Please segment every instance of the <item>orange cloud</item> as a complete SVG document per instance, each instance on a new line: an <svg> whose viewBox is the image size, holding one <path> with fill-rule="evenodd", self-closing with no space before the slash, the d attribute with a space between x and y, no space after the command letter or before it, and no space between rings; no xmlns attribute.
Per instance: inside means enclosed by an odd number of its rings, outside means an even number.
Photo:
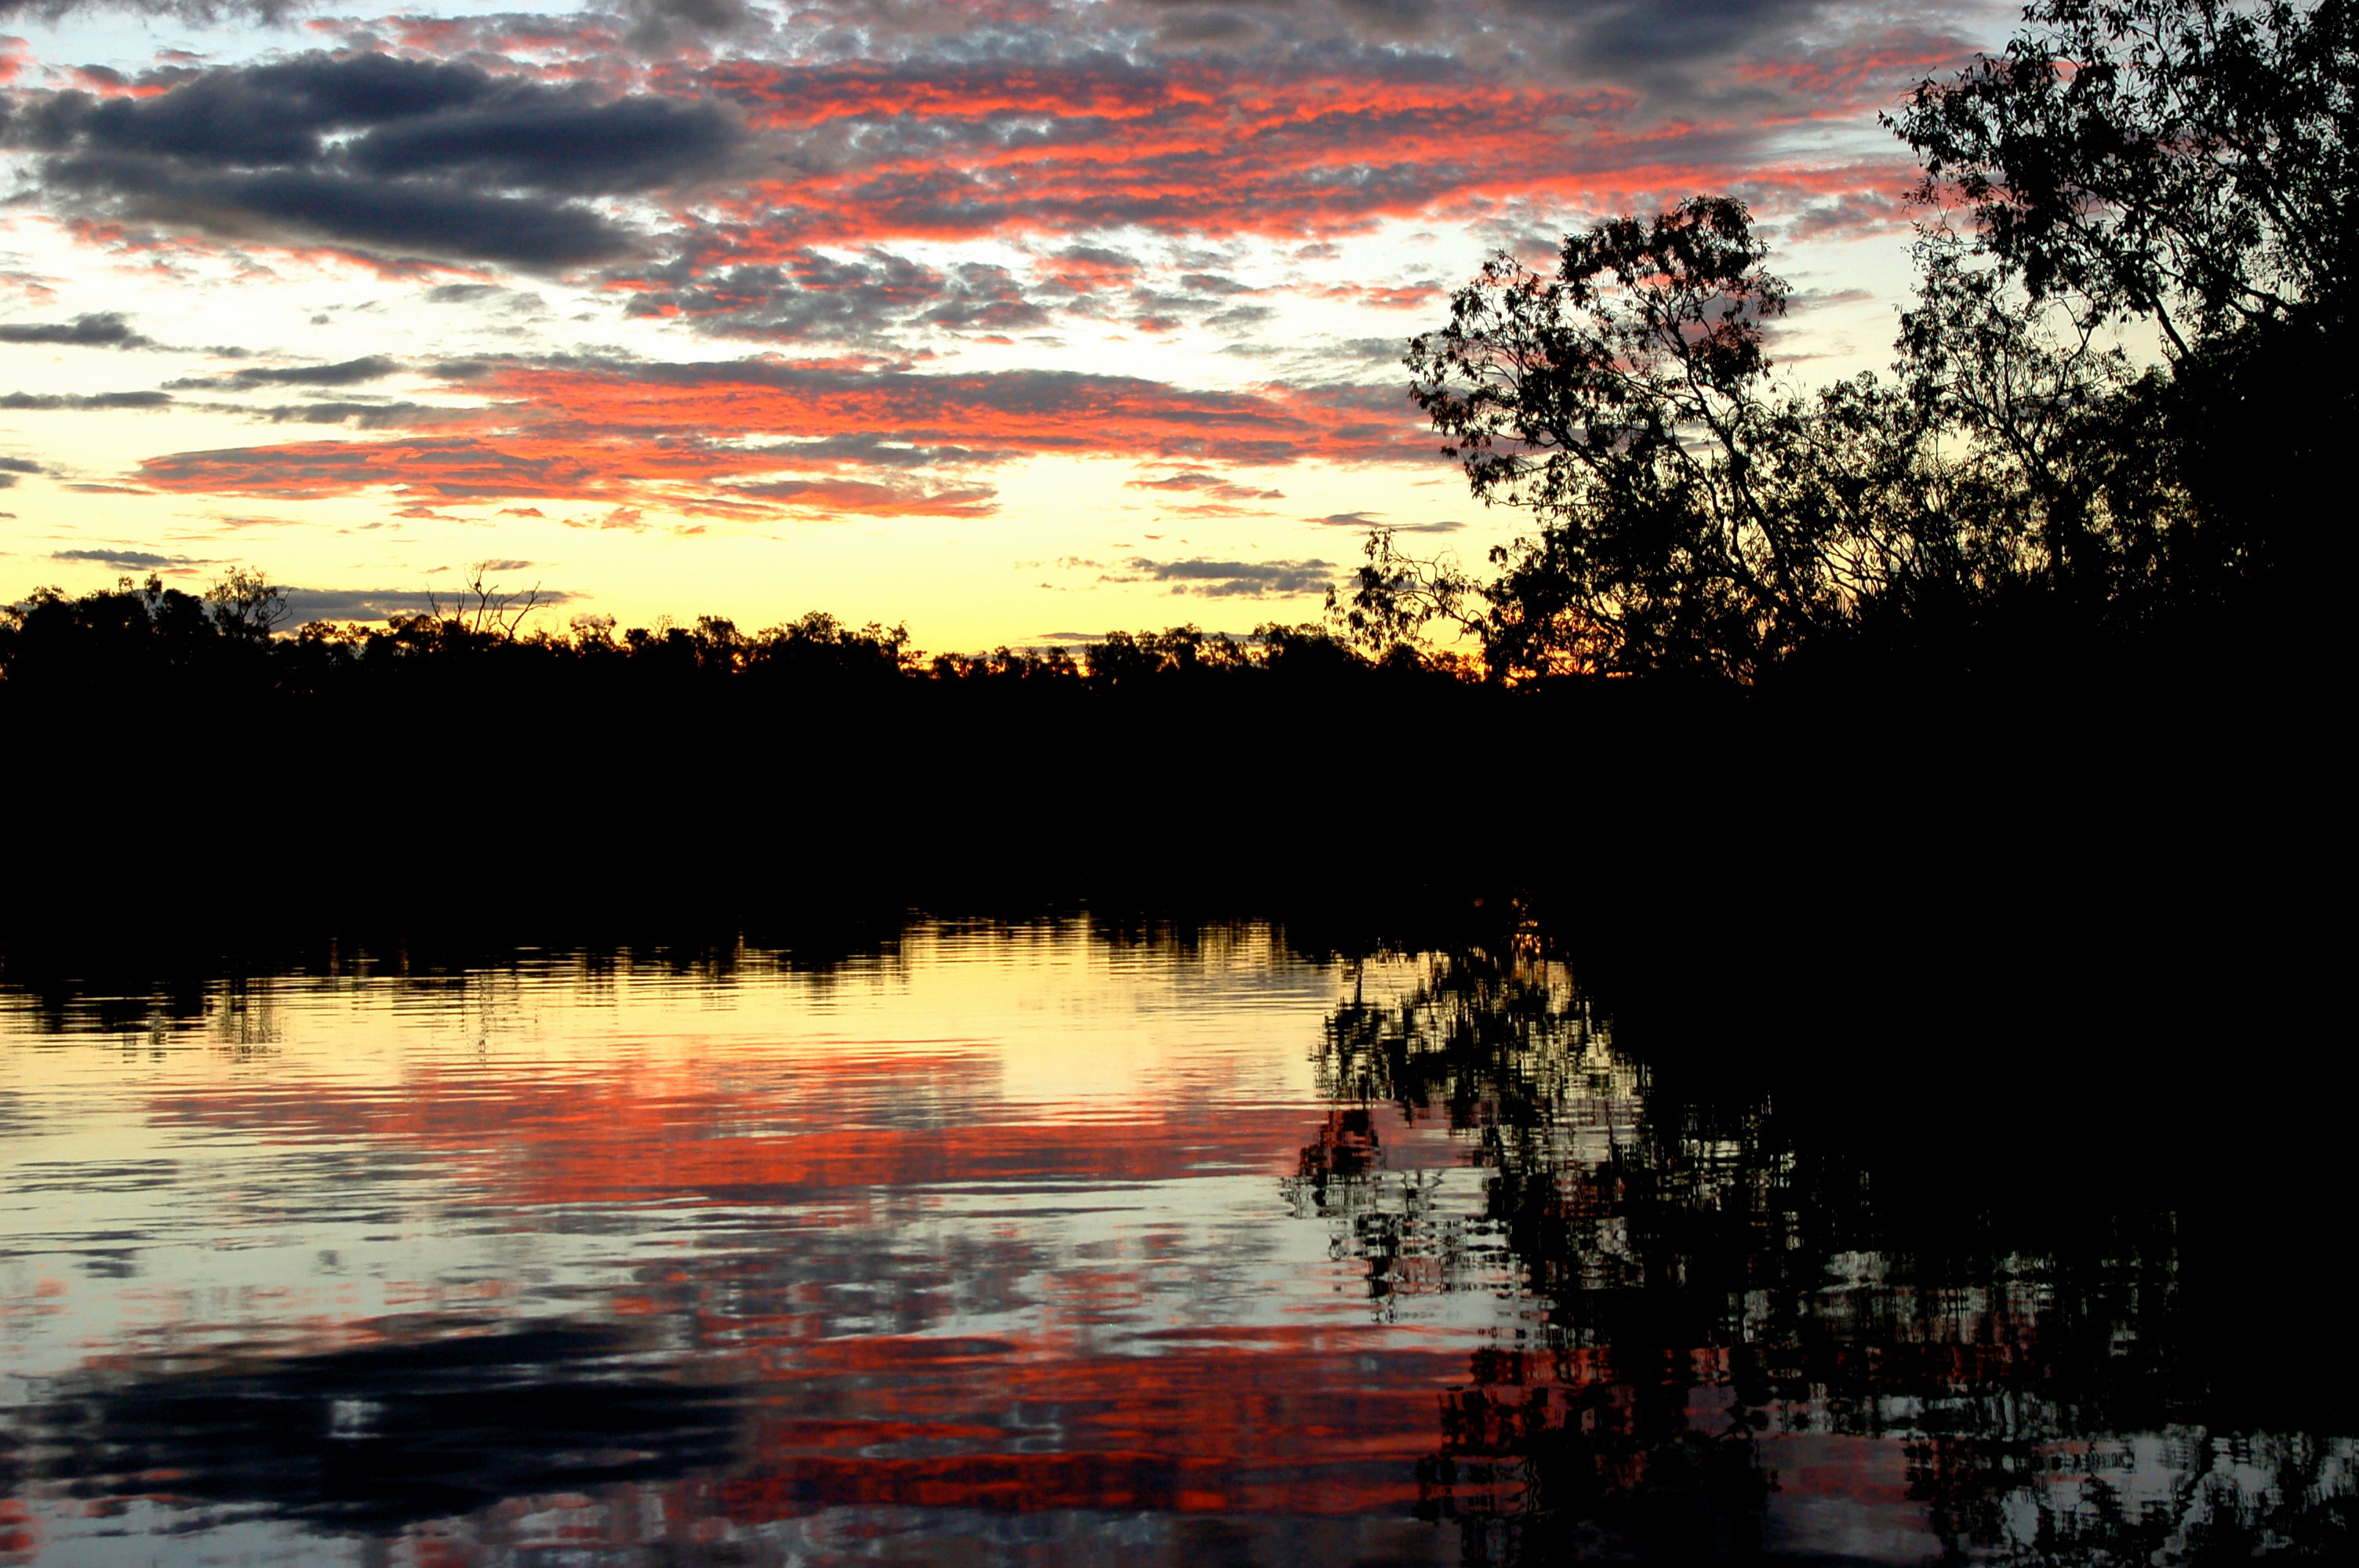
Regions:
<svg viewBox="0 0 2359 1568"><path fill-rule="evenodd" d="M1952 36L1897 27L1878 37L1796 58L1756 61L1737 67L1734 73L1740 81L1779 86L1811 102L1806 119L1851 119L1871 108L1886 106L1909 85L1963 66L1976 52L1971 45Z"/></svg>
<svg viewBox="0 0 2359 1568"><path fill-rule="evenodd" d="M742 104L753 127L791 143L864 131L861 155L750 186L718 204L695 237L737 261L759 259L772 245L861 243L888 236L950 238L1136 224L1197 232L1284 232L1364 226L1381 217L1422 212L1440 201L1529 190L1540 171L1610 163L1618 140L1609 128L1636 101L1620 91L1570 92L1453 79L1364 74L1241 76L1198 60L1135 67L1098 59L1082 64L851 64L807 69L742 59L655 77L672 90L699 89ZM1005 135L1008 120L1022 119L1028 134Z"/></svg>
<svg viewBox="0 0 2359 1568"><path fill-rule="evenodd" d="M473 410L435 409L418 416L445 433L347 441L310 441L161 455L141 462L136 477L150 489L173 492L304 499L379 491L407 499L456 502L541 498L603 501L693 514L756 515L786 511L903 515L976 515L991 510L993 491L967 480L926 484L873 472L880 465L957 470L1020 455L1063 453L1264 465L1322 459L1346 462L1403 460L1425 455L1412 410L1389 389L1356 387L1222 392L1190 390L1135 378L1054 371L938 374L762 358L719 364L595 364L514 362L489 366L464 384L484 401Z"/></svg>

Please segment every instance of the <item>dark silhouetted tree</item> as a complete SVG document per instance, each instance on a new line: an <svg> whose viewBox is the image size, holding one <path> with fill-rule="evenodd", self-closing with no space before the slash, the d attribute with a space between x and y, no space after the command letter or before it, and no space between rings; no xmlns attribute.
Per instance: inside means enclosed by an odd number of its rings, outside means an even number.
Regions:
<svg viewBox="0 0 2359 1568"><path fill-rule="evenodd" d="M1529 508L1538 530L1491 553L1496 575L1479 580L1450 560L1410 557L1386 534L1372 537L1355 592L1334 607L1346 630L1372 651L1416 636L1429 622L1453 623L1478 638L1494 677L1569 673L1674 675L1749 682L1808 647L1915 607L1969 605L2006 595L2047 571L2067 500L2026 500L2021 475L1993 462L1994 437L1973 432L1967 463L1941 441L1960 422L1941 402L1950 368L1920 356L1897 387L1864 377L1803 395L1773 384L1763 333L1787 300L1741 201L1696 198L1651 221L1623 217L1567 238L1552 280L1502 254L1454 298L1451 325L1411 342L1412 393L1462 462L1476 497ZM2112 395L2086 357L2054 352L2040 365L2047 381L2023 396L2045 406ZM1988 381L2020 384L2031 341L1995 335L1941 351L1963 354Z"/></svg>
<svg viewBox="0 0 2359 1568"><path fill-rule="evenodd" d="M234 568L204 592L204 599L213 619L224 633L245 642L267 640L289 614L287 589L270 582L265 575L249 568Z"/></svg>
<svg viewBox="0 0 2359 1568"><path fill-rule="evenodd" d="M2340 435L2359 414L2353 379L2352 291L2359 280L2359 11L2346 0L2234 5L2217 0L2041 0L2004 49L1952 80L1924 81L1890 123L1924 163L1923 201L1963 200L1975 246L2025 299L2059 302L2084 327L2147 321L2165 343L2168 374L2148 384L2114 447L2149 455L2182 497L2176 516L2158 506L2147 538L2147 574L2166 607L2216 628L2222 609L2239 611L2220 645L2266 627L2267 639L2329 635L2350 581L2349 499ZM2156 491L2153 475L2124 474L2136 486Z"/></svg>
<svg viewBox="0 0 2359 1568"><path fill-rule="evenodd" d="M2343 0L2253 5L2211 0L2042 0L2027 10L2025 30L1955 80L1923 82L1891 123L1922 159L1924 200L1962 196L1983 244L2016 270L2033 297L2067 296L2092 318L2151 319L2180 356L2201 337L2322 307L2347 311L2359 250L2359 211L2354 210L2354 131L2359 131L2359 9Z"/></svg>
<svg viewBox="0 0 2359 1568"><path fill-rule="evenodd" d="M1828 582L1818 541L1795 535L1790 516L1765 505L1756 483L1755 434L1767 413L1763 322L1784 310L1788 287L1769 273L1743 202L1698 197L1651 221L1623 217L1566 238L1556 276L1540 276L1502 254L1453 298L1451 324L1411 341L1412 395L1462 465L1478 499L1531 507L1543 529L1495 557L1503 576L1486 589L1482 631L1495 662L1516 670L1695 667L1746 676L1827 611ZM1455 609L1447 583L1433 583L1432 610L1447 616ZM1381 623L1381 602L1363 593L1362 614Z"/></svg>
<svg viewBox="0 0 2359 1568"><path fill-rule="evenodd" d="M1696 197L1655 218L1622 217L1567 237L1552 278L1502 254L1454 297L1450 324L1410 343L1412 390L1481 499L1529 508L1537 529L1493 553L1488 579L1373 536L1354 590L1332 608L1344 631L1372 653L1416 638L1435 622L1473 634L1495 677L1567 672L1705 676L1745 683L1829 647L1968 668L2104 655L2165 630L2206 661L2256 633L2326 628L2349 585L2348 503L2334 440L2358 413L2349 323L2359 211L2350 143L2359 112L2359 13L2349 4L2231 5L2216 0L2041 0L2007 49L1951 81L1922 83L1891 124L1922 158L1921 201L1964 204L1962 234L1938 212L1922 227L1919 298L1903 320L1897 387L1862 377L1806 396L1772 384L1764 331L1788 298L1740 201ZM2130 351L2149 322L2167 351L2147 365Z"/></svg>

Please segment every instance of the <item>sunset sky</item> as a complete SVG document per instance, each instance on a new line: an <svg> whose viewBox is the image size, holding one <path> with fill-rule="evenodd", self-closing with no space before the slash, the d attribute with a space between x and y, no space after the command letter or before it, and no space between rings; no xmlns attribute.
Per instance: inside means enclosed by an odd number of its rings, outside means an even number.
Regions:
<svg viewBox="0 0 2359 1568"><path fill-rule="evenodd" d="M260 6L49 8L0 0L9 194L0 236L0 601L49 582L77 591L152 570L192 589L243 563L296 587L299 615L373 619L451 588L473 566L554 601L536 625L719 613L753 627L813 610L908 624L921 647L962 650L1185 622L1227 631L1311 617L1374 523L1473 558L1518 521L1473 503L1404 395L1403 340L1444 319L1448 292L1502 245L1539 261L1568 226L1708 190L1750 200L1797 294L1777 352L1799 382L1882 366L1908 279L1909 161L1873 116L1908 85L2003 38L2011 7L1883 8L1788 0L1271 0L1227 5L1177 0L832 0L789 10L726 0L650 0L626 12L457 5L430 16Z"/></svg>

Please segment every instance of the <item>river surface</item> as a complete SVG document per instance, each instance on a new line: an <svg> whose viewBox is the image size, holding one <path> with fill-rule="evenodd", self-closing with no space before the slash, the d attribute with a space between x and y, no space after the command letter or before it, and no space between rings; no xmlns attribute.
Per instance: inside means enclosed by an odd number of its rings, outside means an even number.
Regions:
<svg viewBox="0 0 2359 1568"><path fill-rule="evenodd" d="M1414 957L1353 962L1296 955L1263 928L1112 932L1078 921L1013 926L919 924L853 957L531 953L441 969L375 951L287 972L137 989L0 987L0 1564L1155 1563L1696 1561L2157 1563L2339 1550L2353 1517L2358 1432L2220 1431L2189 1419L2166 1366L2179 1280L2171 1217L2118 1206L2082 1245L1931 1244L1877 1210L1869 1178L1788 1139L1773 1112L1668 1104L1556 968Z"/></svg>

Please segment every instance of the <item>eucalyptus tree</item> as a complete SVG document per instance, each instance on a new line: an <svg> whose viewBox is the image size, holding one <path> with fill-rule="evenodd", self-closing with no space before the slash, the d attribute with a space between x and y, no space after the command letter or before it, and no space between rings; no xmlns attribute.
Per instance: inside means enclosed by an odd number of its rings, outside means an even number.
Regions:
<svg viewBox="0 0 2359 1568"><path fill-rule="evenodd" d="M2235 601L2268 619L2301 599L2338 607L2350 584L2349 490L2342 433L2359 412L2351 369L2359 243L2359 8L2347 0L2039 0L2006 47L1953 78L1923 81L1888 123L1919 156L1921 201L1962 204L1972 248L2022 300L2062 308L2082 330L2151 326L2165 361L2115 449L2146 454L2166 470L2179 504L2154 514L2143 542L2141 580L2175 609L2202 613ZM2156 493L2155 466L2118 465L2116 490Z"/></svg>
<svg viewBox="0 0 2359 1568"><path fill-rule="evenodd" d="M1567 236L1553 276L1500 254L1454 297L1450 324L1410 342L1411 391L1483 501L1528 508L1538 529L1493 552L1496 575L1481 581L1445 563L1415 561L1379 535L1340 615L1365 643L1411 636L1437 618L1476 634L1495 676L1571 672L1687 674L1748 681L1917 577L1960 569L1960 545L1938 511L1924 416L1898 390L1864 379L1799 395L1773 380L1766 334L1790 297L1740 200L1699 196L1649 220L1627 215Z"/></svg>
<svg viewBox="0 0 2359 1568"><path fill-rule="evenodd" d="M1409 556L1381 533L1335 615L1366 648L1415 640L1436 621L1473 635L1491 675L1679 673L1748 683L1813 648L1908 647L1968 665L1993 648L2016 664L2170 625L2197 641L2267 625L2293 600L2348 591L2348 486L2336 440L2355 416L2350 312L2359 214L2352 151L2359 38L2352 0L2234 5L2220 0L2039 0L2016 39L1952 80L1922 82L1888 123L1920 156L1919 286L1897 341L1897 384L1864 377L1805 394L1771 377L1767 333L1789 299L1741 201L1697 196L1652 219L1628 215L1567 236L1552 276L1501 254L1454 297L1449 324L1409 343L1411 392L1482 500L1527 509L1533 529L1491 554L1491 573Z"/></svg>
<svg viewBox="0 0 2359 1568"><path fill-rule="evenodd" d="M2347 1L2234 3L2230 0L2038 0L2007 45L1951 79L1922 81L1890 124L1923 164L1920 199L1964 201L1981 245L2014 268L2033 297L2065 296L2087 317L2152 320L2176 357L2189 354L2201 337L2321 309L2347 314L2359 248L2354 144L2359 126L2359 9Z"/></svg>

